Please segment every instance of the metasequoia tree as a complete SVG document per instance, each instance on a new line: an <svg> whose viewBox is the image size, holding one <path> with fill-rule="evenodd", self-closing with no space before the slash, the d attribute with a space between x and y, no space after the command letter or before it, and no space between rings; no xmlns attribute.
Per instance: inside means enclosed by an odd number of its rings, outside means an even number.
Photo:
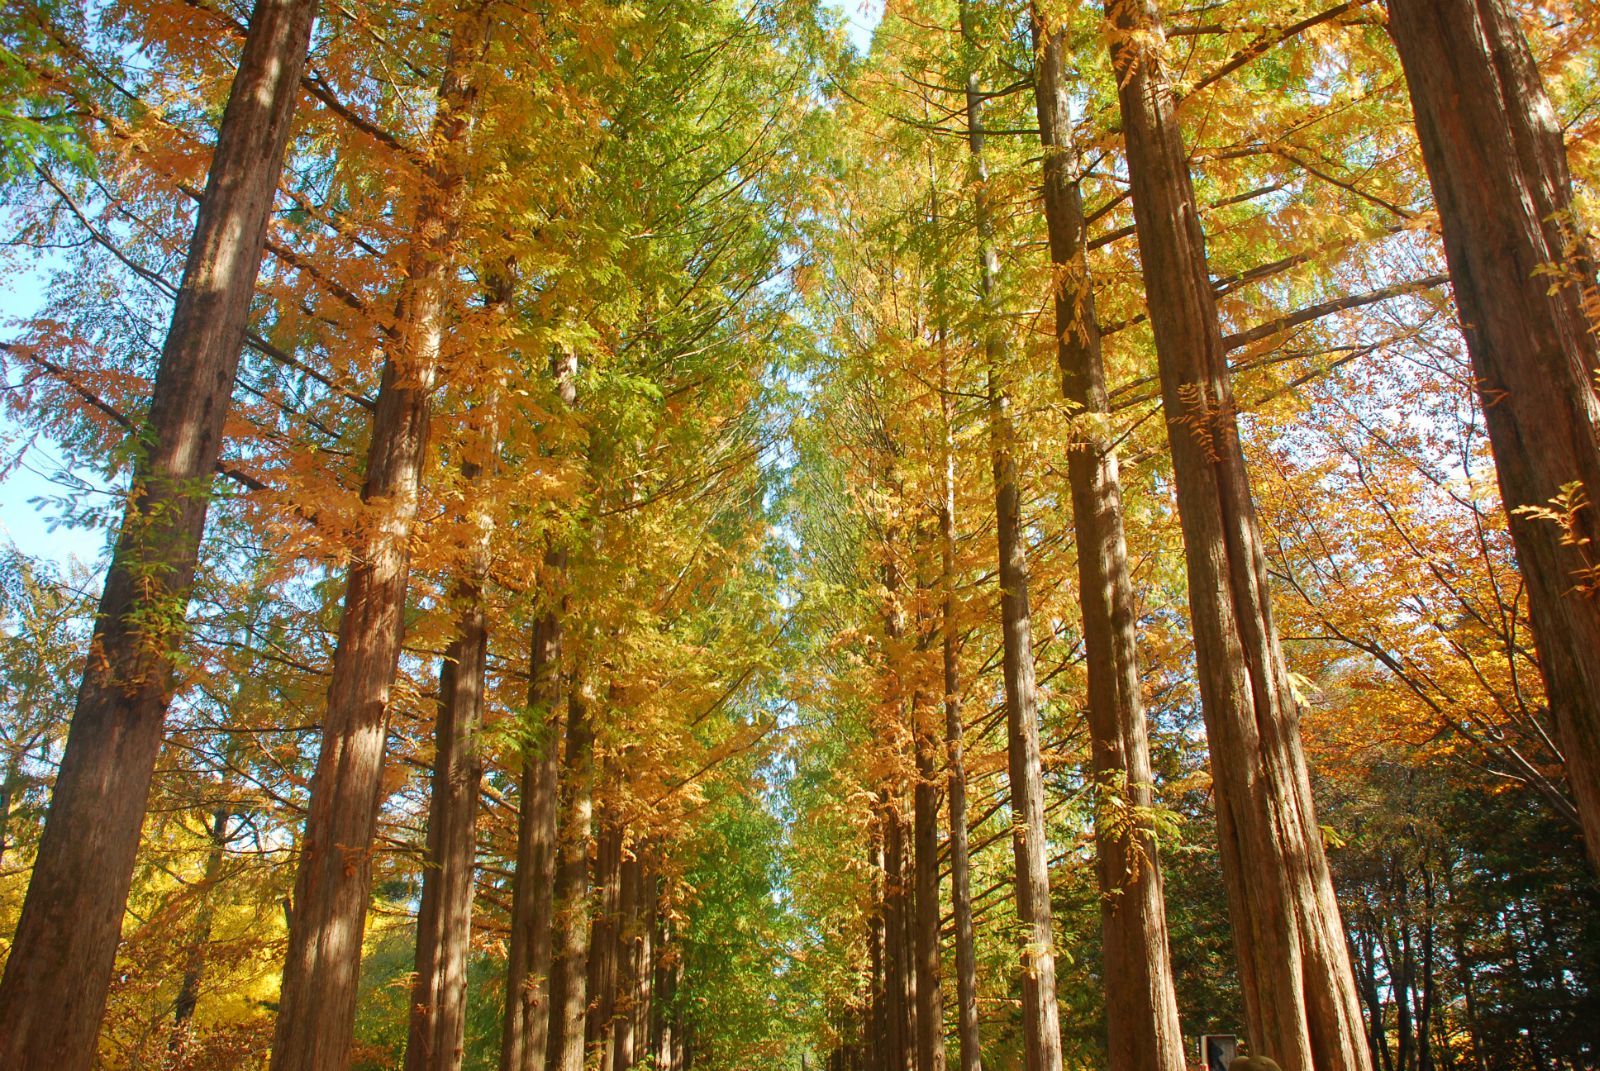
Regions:
<svg viewBox="0 0 1600 1071"><path fill-rule="evenodd" d="M1148 815L1153 802L1153 781L1135 641L1136 610L1124 530L1120 468L1113 431L1092 281L1087 264L1087 234L1080 187L1075 180L1064 58L1065 31L1048 23L1036 6L1032 13L1036 108L1045 155L1043 195L1053 273L1055 328L1062 389L1077 429L1068 461L1087 675L1093 771L1099 794L1095 834L1105 963L1104 979L1110 1062L1113 1071L1173 1071L1185 1065L1170 959L1160 865Z"/></svg>
<svg viewBox="0 0 1600 1071"><path fill-rule="evenodd" d="M406 1054L406 1071L453 1071L462 1065L476 852L476 819L484 764L480 742L490 640L486 591L492 562L494 522L481 487L498 463L504 373L491 373L484 396L468 419L479 425L469 431L460 466L466 530L449 596L456 612L453 632L439 665L439 695L422 890L418 913L416 963ZM512 289L512 279L503 275L492 282L491 311L503 317Z"/></svg>
<svg viewBox="0 0 1600 1071"><path fill-rule="evenodd" d="M174 684L174 670L245 330L316 11L315 0L261 0L255 6L217 139L144 424L138 433L128 503L95 621L95 631L44 833L0 989L0 1064L18 1067L88 1068L93 1061L153 772Z"/></svg>
<svg viewBox="0 0 1600 1071"><path fill-rule="evenodd" d="M494 6L491 0L472 0L456 13L411 229L406 268L373 419L361 500L364 514L356 531L341 615L324 725L295 885L292 922L271 1065L274 1071L334 1071L348 1064L365 919L370 895L371 849L381 798L389 696L399 657L409 572L410 540L416 517L428 440L428 417L441 341L450 310L455 249L467 183L466 160Z"/></svg>
<svg viewBox="0 0 1600 1071"><path fill-rule="evenodd" d="M970 64L966 78L967 138L973 178L975 220L979 238L979 289L982 305L983 348L987 364L987 396L992 476L994 485L1003 653L1003 670L1014 847L1017 912L1024 931L1021 956L1025 1058L1027 1071L1060 1071L1062 1060L1045 823L1045 805L1030 611L1027 548L1022 528L1020 479L1017 469L1017 436L1006 379L1008 354L999 301L1000 263L989 196L983 117L983 93L976 64ZM972 3L963 2L960 9L963 38L974 53Z"/></svg>
<svg viewBox="0 0 1600 1071"><path fill-rule="evenodd" d="M1600 557L1600 344L1585 306L1596 283L1595 260L1576 217L1563 134L1513 5L1505 0L1389 0L1389 27L1404 68L1422 152L1437 203L1447 259L1511 530L1528 588L1532 623L1551 711L1559 728L1566 767L1591 861L1600 872Z"/></svg>
<svg viewBox="0 0 1600 1071"><path fill-rule="evenodd" d="M1221 853L1252 1052L1276 1059L1288 1071L1365 1069L1369 1063L1354 982L1299 737L1299 709L1272 618L1267 569L1238 430L1235 401L1176 103L1164 68L1165 36L1155 0L1110 0L1106 9L1113 70L1117 79L1143 278L1155 343L1186 557L1189 607L1214 785Z"/></svg>

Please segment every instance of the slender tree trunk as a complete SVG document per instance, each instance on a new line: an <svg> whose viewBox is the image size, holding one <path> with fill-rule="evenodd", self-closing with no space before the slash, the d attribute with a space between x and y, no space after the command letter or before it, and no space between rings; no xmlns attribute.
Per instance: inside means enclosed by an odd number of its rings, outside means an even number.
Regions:
<svg viewBox="0 0 1600 1071"><path fill-rule="evenodd" d="M1514 542L1528 586L1530 612L1541 665L1591 863L1600 871L1600 432L1600 343L1582 306L1583 292L1597 283L1592 250L1571 245L1572 192L1563 135L1510 0L1389 0L1390 26L1407 77L1421 146L1440 215L1446 253ZM1525 513L1576 489L1565 524ZM1546 269L1561 263L1568 276L1560 287Z"/></svg>
<svg viewBox="0 0 1600 1071"><path fill-rule="evenodd" d="M660 880L655 868L658 857L655 843L650 843L644 860L640 912L638 983L634 1033L634 1052L636 1061L648 1057L652 1024L655 1018L656 984L658 947L657 940L660 892Z"/></svg>
<svg viewBox="0 0 1600 1071"><path fill-rule="evenodd" d="M405 1065L406 1071L457 1071L464 1055L467 971L470 946L477 805L483 768L478 742L485 688L488 628L483 592L488 570L489 528L484 523L468 576L457 585L455 595L459 610L455 636L445 652L440 673L436 755L432 779L427 849L418 924L416 964Z"/></svg>
<svg viewBox="0 0 1600 1071"><path fill-rule="evenodd" d="M427 444L430 400L448 304L454 250L465 189L465 158L479 86L477 76L490 25L491 0L474 0L458 14L439 95L430 155L412 228L408 267L377 401L361 499L370 516L357 529L347 581L322 736L295 885L294 910L271 1060L271 1071L344 1071L348 1063L371 874L371 849L380 805L389 695L397 667L403 633L411 532L416 517Z"/></svg>
<svg viewBox="0 0 1600 1071"><path fill-rule="evenodd" d="M1224 881L1227 888L1252 1053L1274 1058L1287 1071L1367 1071L1368 1059L1355 987L1300 746L1297 707L1272 619L1266 563L1255 516L1194 193L1172 94L1161 64L1166 42L1154 0L1108 0L1112 62L1118 82L1142 266L1155 340L1187 560L1191 618L1210 750Z"/></svg>
<svg viewBox="0 0 1600 1071"><path fill-rule="evenodd" d="M940 522L941 560L941 615L940 626L948 780L949 844L957 985L959 1055L961 1071L981 1071L981 1059L969 855L962 706L960 697L959 648L955 586L956 523L954 481L953 407L947 354L941 352L941 411L943 430L943 447Z"/></svg>
<svg viewBox="0 0 1600 1071"><path fill-rule="evenodd" d="M585 1056L584 1038L588 1003L587 982L590 928L589 851L593 821L593 738L586 699L577 678L569 694L565 756L560 787L561 818L555 885L554 951L550 981L550 1020L546 1071L583 1071Z"/></svg>
<svg viewBox="0 0 1600 1071"><path fill-rule="evenodd" d="M918 688L912 704L915 733L916 782L913 799L915 907L914 944L916 984L916 1050L918 1071L946 1071L941 956L940 862L938 847L939 807L938 777L939 728L934 707L924 689Z"/></svg>
<svg viewBox="0 0 1600 1071"><path fill-rule="evenodd" d="M533 737L524 744L511 930L509 943L500 1071L545 1071L551 1018L547 1000L553 952L554 890L558 832L560 747L563 737L560 711L563 625L569 605L566 576L568 557L564 547L552 545L545 550L541 580L547 602L534 625L531 644L528 703ZM558 351L550 364L559 401L568 411L575 405L577 362L573 351Z"/></svg>
<svg viewBox="0 0 1600 1071"><path fill-rule="evenodd" d="M1152 776L1137 662L1135 602L1126 551L1118 458L1109 424L1110 412L1092 282L1087 267L1087 238L1079 187L1069 172L1070 117L1064 87L1063 31L1042 24L1037 7L1034 12L1037 111L1045 154L1043 191L1055 285L1057 352L1064 394L1079 429L1068 458L1087 667L1093 771L1102 799L1096 811L1097 871L1100 885L1109 1071L1183 1071L1185 1060L1169 951L1162 881L1155 839L1147 824L1135 817L1153 805Z"/></svg>
<svg viewBox="0 0 1600 1071"><path fill-rule="evenodd" d="M3 870L5 855L10 845L9 833L13 802L23 784L20 767L20 760L7 762L3 778L0 778L0 870Z"/></svg>
<svg viewBox="0 0 1600 1071"><path fill-rule="evenodd" d="M462 574L452 593L458 616L454 636L441 661L435 759L430 792L429 817L405 1071L458 1071L464 1054L467 973L470 950L478 801L483 773L479 736L487 680L488 622L484 593L491 565L493 519L481 503L475 502L466 518L474 527L474 538L461 563ZM497 385L482 402L483 421L460 466L470 496L485 468L493 469L500 442L500 391ZM492 280L489 296L490 306L502 314L511 297L511 276L503 273Z"/></svg>
<svg viewBox="0 0 1600 1071"><path fill-rule="evenodd" d="M886 788L879 793L884 825L884 904L886 1011L887 1015L886 1050L886 1071L913 1071L915 1049L913 1020L914 1010L911 975L912 962L906 937L911 906L905 856L904 822L899 813L899 800Z"/></svg>
<svg viewBox="0 0 1600 1071"><path fill-rule="evenodd" d="M624 831L611 798L605 798L601 808L593 871L592 894L593 905L589 945L587 994L588 1005L585 1033L586 1046L609 1050L619 982L620 916L624 842ZM614 791L617 769L607 762L606 789ZM610 1062L602 1051L601 1068L609 1067Z"/></svg>
<svg viewBox="0 0 1600 1071"><path fill-rule="evenodd" d="M93 1062L147 801L172 690L174 653L185 639L185 617L247 319L317 6L314 0L257 0L221 124L136 457L129 499L100 603L76 706L30 882L0 986L0 1067L82 1071Z"/></svg>
<svg viewBox="0 0 1600 1071"><path fill-rule="evenodd" d="M1042 764L1032 646L1026 546L1021 523L1021 493L1009 396L1003 383L1006 343L998 313L999 259L994 245L992 213L988 199L981 89L975 65L966 82L969 151L974 175L975 207L980 249L980 290L985 312L984 344L988 367L988 412L996 508L1003 647L1003 665L1018 916L1023 931L1022 988L1026 1071L1062 1071L1062 1053L1056 989L1055 951L1049 885ZM960 9L963 36L971 50L970 3L964 0Z"/></svg>
<svg viewBox="0 0 1600 1071"><path fill-rule="evenodd" d="M199 894L200 899L189 944L185 954L185 963L178 993L173 1006L173 1032L169 1045L169 1052L181 1053L188 1041L192 1022L197 1008L216 913L215 890L220 880L233 812L226 808L220 808L213 813L209 834L210 841Z"/></svg>
<svg viewBox="0 0 1600 1071"><path fill-rule="evenodd" d="M610 1041L610 1061L605 1066L614 1071L627 1071L634 1063L636 1013L640 995L642 888L644 877L643 861L639 849L624 854L620 872L617 940L617 989Z"/></svg>
<svg viewBox="0 0 1600 1071"><path fill-rule="evenodd" d="M868 922L869 970L869 1003L868 1016L869 1066L872 1071L888 1071L890 1064L890 1036L895 1020L889 1010L888 960L887 951L887 864L884 844L887 834L887 821L881 817L873 834L869 861L873 884L873 903Z"/></svg>

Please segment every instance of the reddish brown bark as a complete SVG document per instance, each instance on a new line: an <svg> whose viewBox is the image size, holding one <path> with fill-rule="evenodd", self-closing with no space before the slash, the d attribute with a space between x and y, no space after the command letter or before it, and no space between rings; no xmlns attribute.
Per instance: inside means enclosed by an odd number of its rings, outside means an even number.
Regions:
<svg viewBox="0 0 1600 1071"><path fill-rule="evenodd" d="M1221 852L1252 1053L1272 1057L1287 1071L1365 1071L1369 1062L1354 982L1299 741L1298 710L1272 618L1267 570L1239 436L1229 373L1184 144L1162 64L1165 40L1154 0L1112 0L1106 5L1112 60L1117 77L1143 275L1155 340L1186 555L1191 619L1211 760Z"/></svg>
<svg viewBox="0 0 1600 1071"><path fill-rule="evenodd" d="M422 893L419 910L416 963L405 1064L406 1071L457 1071L464 1053L467 969L471 929L477 805L484 766L478 745L486 679L488 624L482 589L487 579L490 530L484 523L465 576L453 594L459 607L456 632L442 659L439 681L439 704ZM476 475L475 466L462 466L469 481Z"/></svg>
<svg viewBox="0 0 1600 1071"><path fill-rule="evenodd" d="M560 825L555 883L554 944L550 983L550 1017L546 1071L583 1071L585 1055L584 1041L588 1002L587 984L590 926L589 852L593 821L593 736L585 697L576 683L569 693L565 752L560 785Z"/></svg>
<svg viewBox="0 0 1600 1071"><path fill-rule="evenodd" d="M988 368L988 419L993 482L995 491L998 571L1003 642L1002 663L1008 732L1008 767L1012 808L1017 912L1022 931L1021 967L1022 1012L1026 1071L1060 1071L1063 1059L1056 992L1055 950L1049 884L1042 763L1031 633L1027 552L1021 522L1021 490L1016 461L1016 438L1005 381L1006 345L997 307L1000 264L994 242L985 153L981 86L974 70L966 82L969 154L972 164L979 245L980 291L986 319L984 345ZM962 34L972 48L969 3L961 3Z"/></svg>
<svg viewBox="0 0 1600 1071"><path fill-rule="evenodd" d="M465 193L465 157L479 86L479 61L487 41L492 4L476 0L459 11L439 95L430 153L413 222L407 270L377 401L361 499L367 514L355 533L323 730L293 898L293 915L271 1061L272 1071L343 1071L348 1064L371 872L371 850L381 798L389 693L398 666L409 574L411 532L416 516L427 444L430 400L445 320L460 213Z"/></svg>
<svg viewBox="0 0 1600 1071"><path fill-rule="evenodd" d="M1087 265L1087 236L1080 191L1069 170L1070 115L1065 94L1062 31L1043 24L1036 6L1033 26L1036 49L1036 105L1045 154L1043 191L1055 284L1054 306L1063 395L1072 408L1078 430L1068 460L1087 671L1093 772L1104 798L1096 814L1097 871L1100 887L1109 1068L1113 1071L1181 1071L1185 1066L1156 841L1139 813L1152 805L1152 775L1137 663L1136 610L1125 541L1118 458L1107 420L1110 412L1092 282Z"/></svg>
<svg viewBox="0 0 1600 1071"><path fill-rule="evenodd" d="M129 501L98 610L88 659L32 876L0 987L0 1066L79 1071L93 1062L151 782L174 684L174 653L184 640L184 621L241 348L317 5L314 0L259 0L253 11L237 73L231 86L135 461Z"/></svg>
<svg viewBox="0 0 1600 1071"><path fill-rule="evenodd" d="M1591 863L1600 871L1600 551L1600 345L1581 304L1582 289L1597 283L1592 251L1571 242L1572 192L1563 135L1513 7L1507 0L1390 0L1390 29L1405 69L1424 158L1440 214L1446 254L1511 530L1528 587L1530 612L1543 675ZM1547 506L1576 484L1584 498L1564 525L1518 511ZM1553 287L1551 265L1562 265L1568 283Z"/></svg>
<svg viewBox="0 0 1600 1071"><path fill-rule="evenodd" d="M588 1049L601 1049L599 1063L602 1068L610 1066L609 1053L619 980L620 954L620 921L624 842L624 831L612 800L607 798L600 809L592 883L592 917L590 925L587 992L588 1006L585 1028L585 1043ZM615 767L608 762L607 788L614 791Z"/></svg>
<svg viewBox="0 0 1600 1071"><path fill-rule="evenodd" d="M940 864L938 848L939 805L938 778L939 736L934 707L920 691L913 703L917 779L913 795L913 861L915 894L914 939L913 943L916 990L916 1064L919 1071L945 1071L944 1020L941 978L940 929Z"/></svg>
<svg viewBox="0 0 1600 1071"><path fill-rule="evenodd" d="M508 952L506 1007L502 1031L501 1071L544 1071L550 1018L547 998L552 949L561 723L557 713L561 692L562 607L545 612L535 624L531 646L529 706L537 736L525 745L520 785L520 804L511 929ZM546 572L558 575L565 572L565 554L557 551L545 557Z"/></svg>
<svg viewBox="0 0 1600 1071"><path fill-rule="evenodd" d="M554 544L546 549L541 577L546 603L534 626L531 643L528 703L532 737L524 744L518 832L500 1071L545 1071L550 1022L548 999L554 935L553 929L562 721L559 713L562 694L562 638L569 601L566 589L567 551ZM551 369L560 403L569 411L576 401L576 355L562 350L552 358Z"/></svg>
<svg viewBox="0 0 1600 1071"><path fill-rule="evenodd" d="M956 517L954 483L953 405L947 356L941 351L941 412L943 436L940 519L941 594L940 631L947 771L951 889L957 983L957 1026L961 1071L981 1071L981 1052L977 1000L976 967L971 891L963 722L959 670L959 640L956 623Z"/></svg>

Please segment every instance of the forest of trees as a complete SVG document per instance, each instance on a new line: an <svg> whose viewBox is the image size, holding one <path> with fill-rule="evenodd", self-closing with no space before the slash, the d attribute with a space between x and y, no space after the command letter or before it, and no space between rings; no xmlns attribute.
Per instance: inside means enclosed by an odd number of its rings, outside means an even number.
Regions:
<svg viewBox="0 0 1600 1071"><path fill-rule="evenodd" d="M0 41L0 1070L214 1071L1184 1071L1205 1066L1201 1037L1233 1034L1257 1071L1582 1071L1600 1066L1600 0L641 0L5 0Z"/></svg>

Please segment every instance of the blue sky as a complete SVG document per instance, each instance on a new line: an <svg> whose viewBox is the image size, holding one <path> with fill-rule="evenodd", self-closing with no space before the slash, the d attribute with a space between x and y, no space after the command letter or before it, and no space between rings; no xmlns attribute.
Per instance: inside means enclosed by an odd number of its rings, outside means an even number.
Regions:
<svg viewBox="0 0 1600 1071"><path fill-rule="evenodd" d="M882 17L885 0L828 0L829 5L840 11L846 20L852 42L860 53L865 54L870 50L873 31Z"/></svg>

